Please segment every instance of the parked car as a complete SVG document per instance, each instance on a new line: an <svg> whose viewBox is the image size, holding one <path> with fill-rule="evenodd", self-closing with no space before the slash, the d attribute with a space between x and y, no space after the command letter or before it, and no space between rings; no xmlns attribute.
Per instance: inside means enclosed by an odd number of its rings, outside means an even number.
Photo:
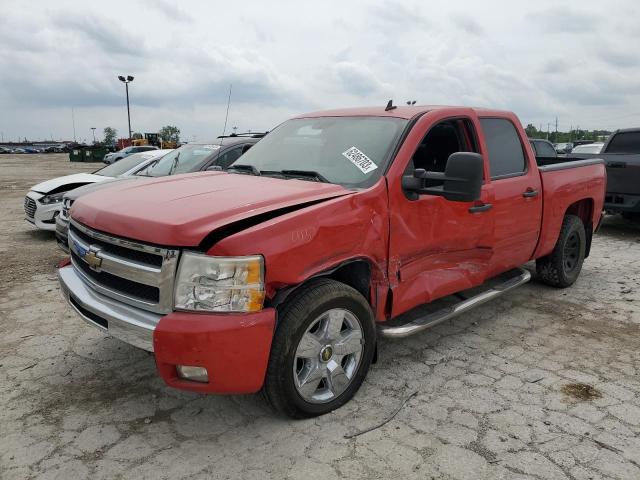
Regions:
<svg viewBox="0 0 640 480"><path fill-rule="evenodd" d="M573 143L559 143L555 144L556 153L563 154L570 153L573 147Z"/></svg>
<svg viewBox="0 0 640 480"><path fill-rule="evenodd" d="M605 160L607 172L607 188L604 207L607 212L614 214L622 214L625 218L633 220L640 220L640 128L630 128L615 131L607 140L599 153L573 152L567 156L572 160L598 158Z"/></svg>
<svg viewBox="0 0 640 480"><path fill-rule="evenodd" d="M138 167L136 171L126 175L128 179L139 179L147 177L156 177L184 173L190 173L209 169L220 170L227 167L236 160L259 140L262 134L256 136L228 138L222 139L222 143L196 144L185 145L160 158L155 159ZM69 191L63 196L61 213L56 220L56 237L58 244L64 251L68 251L68 239L69 211L76 199L80 196L110 185L109 180L95 184L88 185ZM124 160L105 168L117 168ZM135 156L126 158L126 162Z"/></svg>
<svg viewBox="0 0 640 480"><path fill-rule="evenodd" d="M136 167L142 163L149 165L149 152L145 154L140 154L122 166L107 166L92 173L79 173L56 178L43 182L32 187L26 196L24 201L25 219L39 229L56 231L56 219L60 214L62 207L62 200L64 193L87 184L102 182L119 175L129 175L138 172L142 167ZM152 152L155 157L164 155L171 150L158 151Z"/></svg>
<svg viewBox="0 0 640 480"><path fill-rule="evenodd" d="M7 154L12 153L12 151L11 149L6 147L0 146L0 154Z"/></svg>
<svg viewBox="0 0 640 480"><path fill-rule="evenodd" d="M14 148L12 151L12 153L17 154L23 154L28 153L25 149L21 148Z"/></svg>
<svg viewBox="0 0 640 480"><path fill-rule="evenodd" d="M556 287L568 287L576 281L602 214L606 173L602 160L566 161L539 168L523 127L512 112L459 107L366 108L327 111L304 115L281 124L226 170L147 180L144 184L119 183L80 197L72 207L69 231L70 263L57 270L62 291L82 320L134 346L154 352L158 373L169 386L201 393L247 393L261 390L275 409L295 418L322 415L346 403L359 388L376 353L378 337L408 337L527 282L532 275L520 266L535 259L540 280Z"/></svg>
<svg viewBox="0 0 640 480"><path fill-rule="evenodd" d="M155 177L202 171L209 169L222 170L229 166L262 138L262 133L251 136L242 136L226 137L215 142L203 143L192 143L183 145L145 170L138 174Z"/></svg>
<svg viewBox="0 0 640 480"><path fill-rule="evenodd" d="M130 146L116 152L106 154L103 159L103 162L108 165L128 156L134 154L158 149L158 147L149 145L143 146Z"/></svg>
<svg viewBox="0 0 640 480"><path fill-rule="evenodd" d="M604 142L593 142L591 143L578 145L573 148L571 152L573 154L590 153L595 154L599 154L604 146Z"/></svg>

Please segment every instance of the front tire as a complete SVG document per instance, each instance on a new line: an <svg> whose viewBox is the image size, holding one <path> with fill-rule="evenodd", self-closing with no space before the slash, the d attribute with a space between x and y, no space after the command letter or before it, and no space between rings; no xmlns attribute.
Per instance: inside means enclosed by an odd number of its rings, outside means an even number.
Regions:
<svg viewBox="0 0 640 480"><path fill-rule="evenodd" d="M300 288L287 301L279 314L278 326L273 341L263 392L268 402L279 412L294 418L312 417L325 414L343 405L353 397L361 385L368 371L374 355L376 338L373 314L365 298L352 287L330 279L317 279Z"/></svg>
<svg viewBox="0 0 640 480"><path fill-rule="evenodd" d="M580 274L585 255L586 247L586 234L584 226L580 218L573 215L565 215L559 236L553 251L549 255L540 258L536 260L536 270L539 278L548 285L559 288L565 288L572 285L577 279Z"/></svg>

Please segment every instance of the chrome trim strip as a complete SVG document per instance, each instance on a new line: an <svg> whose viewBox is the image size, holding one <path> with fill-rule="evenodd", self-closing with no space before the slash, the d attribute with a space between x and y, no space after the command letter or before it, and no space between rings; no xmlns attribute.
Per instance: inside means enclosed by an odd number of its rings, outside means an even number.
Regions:
<svg viewBox="0 0 640 480"><path fill-rule="evenodd" d="M529 282L531 278L531 273L523 268L519 268L520 274L488 290L454 305L426 315L404 325L398 326L386 326L382 324L378 326L378 331L381 336L391 338L401 338L406 337L430 328L464 313L523 284Z"/></svg>
<svg viewBox="0 0 640 480"><path fill-rule="evenodd" d="M604 165L604 159L595 158L594 159L576 160L571 160L564 162L541 166L538 167L538 170L544 172L555 171L575 168L593 165L602 164Z"/></svg>
<svg viewBox="0 0 640 480"><path fill-rule="evenodd" d="M128 304L138 306L146 310L155 311L157 304L124 294L101 285L88 276L76 265L76 261L72 257L71 262L78 276L82 278L84 282L97 292Z"/></svg>
<svg viewBox="0 0 640 480"><path fill-rule="evenodd" d="M148 351L153 351L153 333L162 316L129 306L113 300L96 292L87 286L84 281L78 274L75 268L64 267L58 270L58 277L62 293L71 306L85 322L125 342ZM79 311L70 301L70 296L83 308L107 321L108 329L101 326Z"/></svg>
<svg viewBox="0 0 640 480"><path fill-rule="evenodd" d="M123 247L145 252L160 255L164 260L167 256L176 255L180 251L176 249L168 249L135 242L117 237L114 237L91 229L79 223L72 218L71 217L70 222L72 225L83 233L95 239Z"/></svg>
<svg viewBox="0 0 640 480"><path fill-rule="evenodd" d="M160 268L156 268L115 255L109 253L103 250L99 250L97 256L102 259L102 263L96 271L102 271L110 273L116 276L151 286L160 287L160 279L162 271ZM72 231L68 231L68 237L70 241L71 250L75 252L78 256L83 257L78 251L76 245L80 245L84 250L89 251L91 246L76 236Z"/></svg>

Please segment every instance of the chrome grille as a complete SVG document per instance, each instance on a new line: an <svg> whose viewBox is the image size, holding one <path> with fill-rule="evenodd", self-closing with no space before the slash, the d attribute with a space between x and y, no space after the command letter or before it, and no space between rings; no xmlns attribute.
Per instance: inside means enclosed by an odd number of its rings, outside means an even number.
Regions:
<svg viewBox="0 0 640 480"><path fill-rule="evenodd" d="M36 208L36 204L35 200L29 197L25 197L24 205L25 213L28 217L33 219L35 214Z"/></svg>
<svg viewBox="0 0 640 480"><path fill-rule="evenodd" d="M68 239L72 262L76 271L91 288L105 295L133 306L157 313L167 313L171 311L173 303L173 285L179 250L163 248L111 236L91 229L71 219L68 234Z"/></svg>

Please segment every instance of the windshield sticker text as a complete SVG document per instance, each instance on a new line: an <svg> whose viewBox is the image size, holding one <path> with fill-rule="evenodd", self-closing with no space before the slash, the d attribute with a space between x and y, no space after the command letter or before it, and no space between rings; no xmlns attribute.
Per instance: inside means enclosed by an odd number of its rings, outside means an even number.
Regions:
<svg viewBox="0 0 640 480"><path fill-rule="evenodd" d="M341 154L352 162L356 167L362 171L362 173L367 174L378 168L378 166L364 153L354 146Z"/></svg>

